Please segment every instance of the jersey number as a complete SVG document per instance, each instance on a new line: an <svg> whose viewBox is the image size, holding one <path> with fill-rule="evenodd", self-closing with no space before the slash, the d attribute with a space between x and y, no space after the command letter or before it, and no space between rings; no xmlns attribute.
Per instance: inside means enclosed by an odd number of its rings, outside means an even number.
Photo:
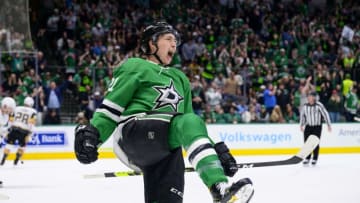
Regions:
<svg viewBox="0 0 360 203"><path fill-rule="evenodd" d="M28 124L29 116L28 114L24 114L20 112L17 112L14 118L16 121L21 121L23 123Z"/></svg>
<svg viewBox="0 0 360 203"><path fill-rule="evenodd" d="M108 92L111 92L116 84L118 80L118 78L112 78L112 79L109 85Z"/></svg>

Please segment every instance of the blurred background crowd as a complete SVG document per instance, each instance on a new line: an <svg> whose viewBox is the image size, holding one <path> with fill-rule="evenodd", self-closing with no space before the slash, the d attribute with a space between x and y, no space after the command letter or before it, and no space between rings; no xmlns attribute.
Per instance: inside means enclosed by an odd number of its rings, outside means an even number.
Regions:
<svg viewBox="0 0 360 203"><path fill-rule="evenodd" d="M130 57L138 56L139 36L145 27L155 21L166 21L175 27L181 35L182 40L171 66L185 72L191 82L194 112L200 116L208 123L291 123L299 121L299 113L309 91L317 91L318 99L328 108L332 122L352 122L359 112L360 84L360 7L358 1L318 0L301 0L291 1L269 0L171 0L167 1L153 0L30 0L30 20L32 39L37 51L35 55L29 55L22 53L6 53L1 55L1 96L13 96L19 105L28 94L36 100L35 106L40 113L38 124L53 124L81 122L87 122L96 108L100 105L112 78L113 70L124 60ZM5 39L0 33L0 41Z"/></svg>

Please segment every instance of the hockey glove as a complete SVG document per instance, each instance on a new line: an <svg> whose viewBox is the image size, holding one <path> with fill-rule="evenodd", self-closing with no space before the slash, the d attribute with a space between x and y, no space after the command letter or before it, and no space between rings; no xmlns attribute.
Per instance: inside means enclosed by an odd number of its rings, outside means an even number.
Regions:
<svg viewBox="0 0 360 203"><path fill-rule="evenodd" d="M84 164L88 164L93 162L97 160L98 158L98 151L97 153L98 146L101 142L99 138L100 136L98 131L96 128L89 124L90 125L78 125L75 129L75 141L74 145L76 158L82 163Z"/></svg>
<svg viewBox="0 0 360 203"><path fill-rule="evenodd" d="M238 170L237 164L235 159L234 158L230 153L228 148L223 141L218 143L216 143L214 147L217 154L218 154L219 158L224 170L225 175L228 176L233 177L234 175Z"/></svg>

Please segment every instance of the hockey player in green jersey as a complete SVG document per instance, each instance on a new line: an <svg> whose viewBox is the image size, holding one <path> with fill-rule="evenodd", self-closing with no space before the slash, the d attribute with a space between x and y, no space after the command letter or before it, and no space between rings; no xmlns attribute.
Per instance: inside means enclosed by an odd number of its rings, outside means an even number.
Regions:
<svg viewBox="0 0 360 203"><path fill-rule="evenodd" d="M226 145L222 142L215 144L208 136L205 124L192 110L192 105L190 84L184 73L174 68L166 67L170 63L180 42L180 38L176 30L165 22L158 22L145 28L141 38L140 51L143 58L130 58L114 71L114 77L102 104L96 111L89 125L78 125L75 130L75 153L78 160L82 163L88 164L97 160L98 155L97 148L112 135L114 139L114 152L121 161L131 168L143 173L145 199L145 203L179 203L183 202L184 180L184 162L182 154L182 148L186 150L189 161L196 170L204 183L209 189L214 201L219 203L236 202L249 202L253 194L252 181L248 178L241 179L231 184L226 176L232 177L238 170L236 162Z"/></svg>

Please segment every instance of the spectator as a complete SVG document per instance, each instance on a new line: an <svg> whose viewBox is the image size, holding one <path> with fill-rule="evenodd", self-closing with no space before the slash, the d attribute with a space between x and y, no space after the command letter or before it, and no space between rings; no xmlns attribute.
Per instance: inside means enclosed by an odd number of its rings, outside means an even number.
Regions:
<svg viewBox="0 0 360 203"><path fill-rule="evenodd" d="M55 109L51 109L49 110L48 110L45 116L43 124L46 125L56 125L61 124L60 115L59 115L57 110Z"/></svg>
<svg viewBox="0 0 360 203"><path fill-rule="evenodd" d="M11 72L16 74L19 78L20 74L24 71L24 62L23 57L21 57L20 53L16 52L13 57L11 61Z"/></svg>
<svg viewBox="0 0 360 203"><path fill-rule="evenodd" d="M197 53L197 47L193 40L192 39L187 42L183 44L181 52L184 60L184 62L190 63L188 62L194 61Z"/></svg>
<svg viewBox="0 0 360 203"><path fill-rule="evenodd" d="M228 115L228 114L225 113L223 109L220 105L216 105L215 108L215 123L220 124L231 123L231 121Z"/></svg>
<svg viewBox="0 0 360 203"><path fill-rule="evenodd" d="M359 100L357 94L357 89L356 87L352 87L350 91L345 97L345 115L346 121L350 122L354 122L354 117L356 116L359 105Z"/></svg>
<svg viewBox="0 0 360 203"><path fill-rule="evenodd" d="M89 107L91 92L91 87L88 85L87 85L83 88L85 88L84 91L79 92L79 99L80 109L81 111L85 111L88 114L89 111L92 111L90 107Z"/></svg>
<svg viewBox="0 0 360 203"><path fill-rule="evenodd" d="M201 38L197 38L195 45L196 57L201 57L205 52L206 54L207 49L206 51L206 46L203 42L203 39Z"/></svg>
<svg viewBox="0 0 360 203"><path fill-rule="evenodd" d="M200 64L203 68L202 77L204 78L208 85L210 85L212 82L215 76L215 72L216 73L214 65L212 61L211 56L209 53L205 53L201 59L201 64Z"/></svg>
<svg viewBox="0 0 360 203"><path fill-rule="evenodd" d="M267 89L265 89L264 94L264 104L268 113L271 114L273 110L277 103L275 93L276 95L276 92L277 88L272 85L274 84L269 83Z"/></svg>
<svg viewBox="0 0 360 203"><path fill-rule="evenodd" d="M59 22L60 20L59 11L58 9L54 9L54 13L47 19L47 30L49 38L52 40L55 38L58 32Z"/></svg>
<svg viewBox="0 0 360 203"><path fill-rule="evenodd" d="M274 59L277 66L281 67L283 66L287 66L288 64L288 58L286 54L286 52L284 48L281 48L280 50L280 54L275 56L275 59Z"/></svg>
<svg viewBox="0 0 360 203"><path fill-rule="evenodd" d="M70 42L69 40L68 48L64 53L64 64L66 67L66 71L64 71L68 74L73 74L75 73L76 59L76 55L74 47L75 47L75 43L72 39Z"/></svg>
<svg viewBox="0 0 360 203"><path fill-rule="evenodd" d="M350 74L354 73L353 72L355 62L355 58L352 52L349 52L349 54L344 56L343 59L342 64L345 71L346 72Z"/></svg>
<svg viewBox="0 0 360 203"><path fill-rule="evenodd" d="M299 117L294 111L294 110L293 106L289 103L287 104L286 105L286 109L284 114L284 118L287 123L295 123L299 122Z"/></svg>
<svg viewBox="0 0 360 203"><path fill-rule="evenodd" d="M248 106L246 105L246 101L243 99L241 99L237 105L235 102L234 106L235 104L237 111L237 113L241 115L245 112L248 111Z"/></svg>
<svg viewBox="0 0 360 203"><path fill-rule="evenodd" d="M70 39L74 39L75 35L75 31L77 20L78 20L77 17L72 10L66 10L64 15L63 18L65 21L66 32L67 32Z"/></svg>
<svg viewBox="0 0 360 203"><path fill-rule="evenodd" d="M283 115L279 106L277 104L273 109L271 114L270 117L270 122L275 123L284 123L285 120L284 119Z"/></svg>
<svg viewBox="0 0 360 203"><path fill-rule="evenodd" d="M11 73L10 75L11 76L7 78L2 85L3 92L8 95L10 95L10 94L15 92L17 90L18 86L18 82L19 80L15 73Z"/></svg>
<svg viewBox="0 0 360 203"><path fill-rule="evenodd" d="M202 114L202 119L208 124L215 123L216 120L214 111L212 109L210 105L206 105L204 112Z"/></svg>
<svg viewBox="0 0 360 203"><path fill-rule="evenodd" d="M307 81L303 80L300 81L300 85L297 93L294 94L298 95L298 102L295 102L298 104L299 112L301 112L301 109L303 106L307 101L307 94L312 91L315 91L315 87L311 84L312 76L310 76L305 80Z"/></svg>
<svg viewBox="0 0 360 203"><path fill-rule="evenodd" d="M72 79L72 76L69 76L67 81L65 81L59 86L58 87L55 81L51 81L49 86L43 86L43 88L45 95L45 103L47 107L48 110L54 109L58 115L60 114L60 110L63 96L62 97L63 92L67 87L69 83Z"/></svg>
<svg viewBox="0 0 360 203"><path fill-rule="evenodd" d="M223 76L225 75L221 73L219 73L219 74L215 76L214 81L217 86L222 89L223 89L227 80L227 78Z"/></svg>
<svg viewBox="0 0 360 203"><path fill-rule="evenodd" d="M345 78L342 83L342 93L345 98L348 94L349 94L351 90L354 85L354 81L352 79L351 81L351 76L348 72L345 76Z"/></svg>
<svg viewBox="0 0 360 203"><path fill-rule="evenodd" d="M68 38L67 32L63 32L62 36L61 37L57 39L56 45L57 49L56 48L57 52L57 56L60 58L63 58L65 54L65 50L68 50L69 46L69 45L72 41L72 40Z"/></svg>
<svg viewBox="0 0 360 203"><path fill-rule="evenodd" d="M236 108L237 107L231 106L229 110L228 117L229 115L229 119L228 122L234 124L238 124L242 122L242 120L241 116L237 113Z"/></svg>
<svg viewBox="0 0 360 203"><path fill-rule="evenodd" d="M96 39L101 39L105 34L105 32L101 24L102 23L97 22L95 26L93 26L92 31L92 36Z"/></svg>
<svg viewBox="0 0 360 203"><path fill-rule="evenodd" d="M205 96L207 104L213 109L215 109L215 106L220 105L222 99L222 95L220 91L220 90L215 83L212 83L211 88L210 86L206 92L205 91Z"/></svg>
<svg viewBox="0 0 360 203"><path fill-rule="evenodd" d="M257 122L264 123L268 123L269 121L269 113L267 111L265 106L263 104L261 107L260 113L258 115Z"/></svg>
<svg viewBox="0 0 360 203"><path fill-rule="evenodd" d="M91 91L93 84L91 72L89 67L85 67L83 71L82 71L78 74L73 77L75 77L78 84L78 90L79 94L87 94L90 88Z"/></svg>
<svg viewBox="0 0 360 203"><path fill-rule="evenodd" d="M95 111L95 109L99 108L99 107L101 104L103 100L103 96L100 91L95 91L92 97L91 98L91 102L92 104L90 108L93 111Z"/></svg>
<svg viewBox="0 0 360 203"><path fill-rule="evenodd" d="M241 116L242 118L242 122L245 123L250 123L251 121L251 113L249 111L245 111Z"/></svg>
<svg viewBox="0 0 360 203"><path fill-rule="evenodd" d="M223 93L223 98L226 102L228 100L233 102L237 100L237 95L236 97L238 90L238 82L235 78L235 74L231 70L229 78L228 77L225 81Z"/></svg>
<svg viewBox="0 0 360 203"><path fill-rule="evenodd" d="M38 56L38 74L42 76L47 72L51 74L50 78L57 77L58 82L64 80L64 76L53 74L62 70L52 70L47 61L53 65L66 65L68 71L78 76L86 68L103 63L104 70L110 69L136 51L138 38L137 33L156 18L160 17L169 22L182 31L183 41L180 54L174 57L173 65L187 72L190 78L199 74L207 83L202 84L204 90L208 90L214 80L220 89L230 77L230 72L234 72L242 92L236 91L236 97L250 97L250 89L254 89L257 96L264 92L258 88L267 82L278 86L280 91L285 75L289 81L283 86L290 94L276 95L276 102L285 114L286 103L293 103L294 111L298 112L306 100L306 95L315 83L321 101L326 105L333 89L340 84L344 98L352 85L346 77L350 76L350 82L359 78L359 28L354 21L357 16L357 5L353 2L335 5L331 10L313 9L310 4L300 4L310 7L309 9L300 9L299 4L289 1L280 4L272 1L238 1L217 1L210 4L200 1L176 5L171 2L163 3L164 9L158 10L147 8L141 3L131 3L125 8L121 7L121 3L116 1L76 2L66 1L58 4L53 10L36 12L41 13L46 12L48 17L37 16L37 25L31 28L38 34L34 37L35 46L46 53ZM16 82L7 87L3 94L10 94L22 97L30 92L32 88L23 89L16 87L22 82L27 83L24 77L27 70L36 67L36 60L22 55L10 57L3 53L2 63L3 67L3 77L8 82L11 73L17 74ZM20 47L25 40L17 33L10 33L13 37L7 46L4 31L0 30L1 45L4 49L9 46ZM112 77L99 77L96 72L96 79L91 86L104 92ZM346 36L340 38L342 29L345 24L356 31L351 41ZM227 90L225 89L221 103L228 99ZM318 89L325 84L325 92ZM306 81L307 75L315 77ZM335 16L340 10L341 18ZM184 13L179 19L177 13ZM56 56L51 50L58 50ZM22 71L16 70L17 65ZM259 103L264 104L260 98Z"/></svg>
<svg viewBox="0 0 360 203"><path fill-rule="evenodd" d="M282 82L279 84L279 88L276 91L276 99L277 105L279 105L283 113L284 112L285 112L287 108L287 104L290 103L290 97L288 89L286 89L284 84Z"/></svg>
<svg viewBox="0 0 360 203"><path fill-rule="evenodd" d="M34 107L37 112L36 122L36 126L39 126L43 124L44 115L45 109L46 111L45 100L45 96L43 90L44 89L40 86L41 87L35 88L33 90L31 96L34 100Z"/></svg>
<svg viewBox="0 0 360 203"><path fill-rule="evenodd" d="M339 122L340 120L340 114L342 106L341 98L338 93L337 90L334 89L330 98L328 101L327 106L326 106L329 113L330 119L332 123Z"/></svg>
<svg viewBox="0 0 360 203"><path fill-rule="evenodd" d="M256 110L256 107L255 106L251 104L250 106L249 104L249 111L248 111L250 114L250 122L257 122L257 119L259 116Z"/></svg>
<svg viewBox="0 0 360 203"><path fill-rule="evenodd" d="M192 104L195 115L196 114L200 116L202 113L203 106L205 105L205 96L203 88L200 82L200 80L199 76L195 76L195 78L193 82L192 83L192 91L191 89L192 97Z"/></svg>

